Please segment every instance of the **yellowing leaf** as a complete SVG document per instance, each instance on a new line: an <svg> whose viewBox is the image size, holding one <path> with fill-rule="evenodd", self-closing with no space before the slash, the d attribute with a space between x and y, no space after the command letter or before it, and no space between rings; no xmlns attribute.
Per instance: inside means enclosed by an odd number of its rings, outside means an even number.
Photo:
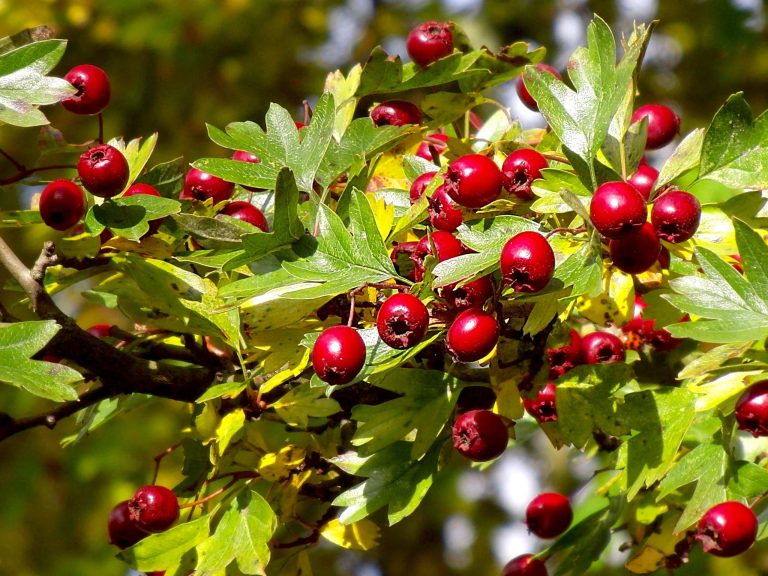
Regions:
<svg viewBox="0 0 768 576"><path fill-rule="evenodd" d="M210 441L216 434L219 423L219 417L212 403L206 403L203 407L201 413L196 416L194 420L194 425L197 432L204 441Z"/></svg>
<svg viewBox="0 0 768 576"><path fill-rule="evenodd" d="M392 227L394 220L394 205L389 204L382 198L377 198L370 192L365 195L371 207L377 227L382 238L386 240Z"/></svg>
<svg viewBox="0 0 768 576"><path fill-rule="evenodd" d="M523 414L523 407L518 387L518 384L527 373L527 369L519 364L506 368L500 368L498 358L494 358L490 366L490 381L493 389L496 395L496 402L494 407L494 411L503 416L513 420L520 418Z"/></svg>
<svg viewBox="0 0 768 576"><path fill-rule="evenodd" d="M296 377L305 369L309 362L310 350L302 347L304 351L301 359L294 364L289 363L290 368L281 371L269 378L260 388L260 392L263 394L268 392L292 378ZM271 360L269 356L265 361Z"/></svg>
<svg viewBox="0 0 768 576"><path fill-rule="evenodd" d="M298 501L298 495L301 488L312 475L314 470L308 469L299 473L291 475L287 481L280 484L279 493L279 509L275 511L278 514L281 521L287 522L295 518L297 513L296 509Z"/></svg>
<svg viewBox="0 0 768 576"><path fill-rule="evenodd" d="M340 547L347 549L367 551L378 545L378 541L380 534L380 529L374 522L369 519L363 519L352 524L344 525L337 519L333 519L322 527L320 531L321 536Z"/></svg>
<svg viewBox="0 0 768 576"><path fill-rule="evenodd" d="M293 470L295 470L304 460L306 453L304 449L293 445L283 447L279 452L268 453L261 457L258 466L258 471L264 479L273 482L288 478Z"/></svg>
<svg viewBox="0 0 768 576"><path fill-rule="evenodd" d="M717 207L709 205L703 207L699 226L695 235L692 241L697 246L706 247L719 255L725 257L739 252L736 244L734 227L730 217Z"/></svg>
<svg viewBox="0 0 768 576"><path fill-rule="evenodd" d="M265 374L281 370L288 370L301 365L308 350L299 344L306 333L311 331L316 324L303 323L300 327L265 331L252 336L248 341L248 347L259 351L246 358L248 362L257 360L261 369ZM317 328L322 327L317 322Z"/></svg>
<svg viewBox="0 0 768 576"><path fill-rule="evenodd" d="M742 393L746 386L745 381L751 377L762 375L764 371L758 370L750 371L734 372L726 374L714 380L699 384L692 384L688 386L689 390L698 395L695 402L695 409L697 412L708 411L722 404L726 401Z"/></svg>
<svg viewBox="0 0 768 576"><path fill-rule="evenodd" d="M595 298L583 297L578 298L577 308L582 316L597 324L603 325L612 324L621 325L632 319L634 303L634 285L632 276L617 269L607 269L603 277L603 292Z"/></svg>
<svg viewBox="0 0 768 576"><path fill-rule="evenodd" d="M221 420L216 430L216 434L218 438L218 444L219 454L223 454L226 450L233 438L242 430L245 420L244 410L240 409L226 414Z"/></svg>
<svg viewBox="0 0 768 576"><path fill-rule="evenodd" d="M653 531L640 548L625 564L626 569L635 574L645 574L652 573L664 567L664 558L674 553L675 545L685 537L685 531L675 535L673 530L678 519L676 515L667 515L658 530Z"/></svg>

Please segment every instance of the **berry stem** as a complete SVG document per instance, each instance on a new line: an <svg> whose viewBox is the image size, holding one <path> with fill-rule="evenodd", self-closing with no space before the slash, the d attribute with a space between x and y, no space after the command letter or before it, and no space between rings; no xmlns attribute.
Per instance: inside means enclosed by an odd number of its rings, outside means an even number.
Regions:
<svg viewBox="0 0 768 576"><path fill-rule="evenodd" d="M0 186L8 185L20 181L29 176L37 172L49 170L75 169L75 165L60 164L62 165L48 165L31 168L27 168L22 165L19 165L19 171L15 174L5 179L0 179Z"/></svg>
<svg viewBox="0 0 768 576"><path fill-rule="evenodd" d="M302 103L303 104L304 118L304 124L307 125L309 124L312 117L313 113L312 109L308 100L304 99Z"/></svg>
<svg viewBox="0 0 768 576"><path fill-rule="evenodd" d="M547 239L557 233L566 233L575 235L588 231L586 226L581 227L574 228L562 227L557 227L548 232L545 236Z"/></svg>
<svg viewBox="0 0 768 576"><path fill-rule="evenodd" d="M237 477L233 477L226 485L216 490L210 494L204 497L194 501L180 505L179 508L191 508L196 506L201 505L217 497L230 488L237 482L241 479Z"/></svg>
<svg viewBox="0 0 768 576"><path fill-rule="evenodd" d="M151 484L154 485L156 484L159 473L161 462L164 458L172 453L181 446L181 442L179 442L162 451L162 452L154 457L155 467L153 476Z"/></svg>

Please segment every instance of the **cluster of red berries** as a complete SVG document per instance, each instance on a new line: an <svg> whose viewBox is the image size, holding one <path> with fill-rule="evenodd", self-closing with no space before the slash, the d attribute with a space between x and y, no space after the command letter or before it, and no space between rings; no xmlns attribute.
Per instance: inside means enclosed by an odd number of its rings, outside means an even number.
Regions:
<svg viewBox="0 0 768 576"><path fill-rule="evenodd" d="M150 534L166 531L175 523L179 516L180 509L177 497L171 490L162 486L154 485L148 485L140 488L135 492L131 499L120 502L111 510L108 521L108 531L111 543L122 549L133 545Z"/></svg>

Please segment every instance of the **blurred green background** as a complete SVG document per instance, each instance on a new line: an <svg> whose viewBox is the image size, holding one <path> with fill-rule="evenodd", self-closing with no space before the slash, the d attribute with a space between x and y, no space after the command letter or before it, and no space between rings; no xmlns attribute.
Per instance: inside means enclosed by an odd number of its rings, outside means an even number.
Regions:
<svg viewBox="0 0 768 576"><path fill-rule="evenodd" d="M93 63L106 69L112 78L113 99L105 117L106 135L130 138L160 132L155 161L223 154L206 139L205 122L220 126L234 120L261 120L270 102L278 102L302 119L302 100L317 97L328 70L349 68L378 44L404 55L404 37L413 25L426 19L454 19L463 26L474 43L494 47L524 39L550 48L547 60L562 69L571 50L583 42L586 25L593 13L600 13L617 31L629 31L632 21L660 20L641 75L640 102L665 102L682 113L684 133L707 122L729 95L743 89L756 114L765 110L768 98L768 47L765 9L761 0L618 0L614 1L542 0L143 0L98 1L94 0L0 0L0 36L45 23L70 43L57 75L80 63ZM152 478L153 456L179 440L177 431L188 421L187 407L159 400L118 419L75 446L61 448L58 441L72 429L66 423L53 432L39 428L0 443L0 576L115 576L127 573L107 542L105 524L110 508ZM530 431L531 441L496 464L488 478L467 470L463 462L453 462L417 513L393 530L384 531L381 546L369 554L341 553L324 545L314 553L316 575L496 575L505 560L538 543L528 539L519 517L529 497L542 487L571 491L592 471L586 463L552 451L541 433ZM733 576L768 574L768 561L758 549L720 566L697 554L680 574L716 574L725 565ZM35 163L37 132L4 126L0 134L0 147L29 166ZM96 119L76 117L56 107L47 110L51 121L74 143L96 137ZM1 410L17 417L40 410L39 401L5 388L0 391ZM29 234L9 236L26 259L36 252L48 231L40 227ZM536 123L537 117L520 108L508 86L498 94L526 122ZM84 308L81 324L120 321L98 309ZM166 460L160 482L172 485L180 462L177 454ZM623 574L622 557L617 552L597 574ZM14 173L11 165L0 163L0 179ZM13 195L3 196L4 207L14 203Z"/></svg>

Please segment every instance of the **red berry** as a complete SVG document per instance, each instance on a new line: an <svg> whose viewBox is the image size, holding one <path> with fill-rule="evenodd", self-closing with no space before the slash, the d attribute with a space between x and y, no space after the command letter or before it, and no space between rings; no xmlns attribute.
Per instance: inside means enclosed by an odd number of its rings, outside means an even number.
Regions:
<svg viewBox="0 0 768 576"><path fill-rule="evenodd" d="M486 156L475 154L470 154L459 157L448 166L444 179L447 187L446 191L458 204L470 208L480 208L497 199L501 193L502 183L502 174L495 162Z"/></svg>
<svg viewBox="0 0 768 576"><path fill-rule="evenodd" d="M622 181L614 181L601 184L595 192L590 204L590 219L597 230L605 237L614 239L638 229L646 222L647 214L646 205L642 196L632 185Z"/></svg>
<svg viewBox="0 0 768 576"><path fill-rule="evenodd" d="M695 538L701 542L705 552L720 557L730 557L738 555L749 549L756 539L758 527L758 522L754 513L751 509L737 501L727 501L714 506L707 511L699 521Z"/></svg>
<svg viewBox="0 0 768 576"><path fill-rule="evenodd" d="M411 185L409 193L411 204L415 203L422 196L437 172L428 172L423 174L422 174L415 179Z"/></svg>
<svg viewBox="0 0 768 576"><path fill-rule="evenodd" d="M230 203L222 209L219 213L229 216L248 223L260 229L265 232L269 232L269 226L263 213L259 209L248 202L242 201L236 201Z"/></svg>
<svg viewBox="0 0 768 576"><path fill-rule="evenodd" d="M406 41L406 47L408 54L413 61L422 68L452 53L454 46L453 42L452 23L446 22L427 21L420 24L411 30Z"/></svg>
<svg viewBox="0 0 768 576"><path fill-rule="evenodd" d="M587 364L610 363L615 363L625 360L625 350L622 342L618 337L611 333L607 332L598 331L586 335L582 337L582 345L584 353L584 359Z"/></svg>
<svg viewBox="0 0 768 576"><path fill-rule="evenodd" d="M467 309L460 313L455 319L449 328L446 335L446 347L458 362L472 362L480 360L489 354L495 348L499 335L499 327L495 318L490 314L478 309Z"/></svg>
<svg viewBox="0 0 768 576"><path fill-rule="evenodd" d="M214 205L228 199L232 196L234 189L234 184L231 183L196 168L190 168L186 175L183 189L179 196L180 200L196 200L203 201L212 197Z"/></svg>
<svg viewBox="0 0 768 576"><path fill-rule="evenodd" d="M502 277L505 284L511 287L517 292L537 292L546 287L553 275L555 267L554 252L545 237L538 232L530 231L525 231L517 234L507 241L502 250L500 260L500 265Z"/></svg>
<svg viewBox="0 0 768 576"><path fill-rule="evenodd" d="M441 296L445 299L449 306L457 310L463 310L471 308L482 308L486 301L493 296L494 290L494 286L490 276L483 276L458 287L456 282L445 286L441 289Z"/></svg>
<svg viewBox="0 0 768 576"><path fill-rule="evenodd" d="M502 576L549 576L543 561L535 558L532 554L523 554L512 559L505 565L502 572Z"/></svg>
<svg viewBox="0 0 768 576"><path fill-rule="evenodd" d="M569 499L564 495L557 493L542 493L535 497L529 504L526 510L526 523L530 532L541 538L549 539L558 537L567 530L573 518L573 514Z"/></svg>
<svg viewBox="0 0 768 576"><path fill-rule="evenodd" d="M70 112L82 115L91 115L100 113L106 108L110 101L111 94L109 77L104 70L96 66L88 64L84 64L73 67L63 78L77 89L76 94L62 101L62 106Z"/></svg>
<svg viewBox="0 0 768 576"><path fill-rule="evenodd" d="M639 274L651 268L658 260L660 253L661 245L651 223L645 222L639 230L610 241L609 246L610 255L614 265L621 270L629 274Z"/></svg>
<svg viewBox="0 0 768 576"><path fill-rule="evenodd" d="M140 528L135 522L131 520L130 514L129 501L125 500L116 505L109 514L108 523L108 532L111 544L123 549L133 545L148 535L148 533Z"/></svg>
<svg viewBox="0 0 768 576"><path fill-rule="evenodd" d="M557 348L551 348L547 349L547 356L550 366L550 370L549 375L550 379L556 379L574 367L583 363L584 359L582 341L581 337L576 330L571 329L569 334L570 340L568 344Z"/></svg>
<svg viewBox="0 0 768 576"><path fill-rule="evenodd" d="M107 324L97 324L93 325L86 329L87 332L96 337L101 339L110 337L110 332L113 325Z"/></svg>
<svg viewBox="0 0 768 576"><path fill-rule="evenodd" d="M440 133L427 135L427 139L422 142L417 150L415 155L431 162L434 160L431 150L434 149L438 155L442 154L447 148L448 135Z"/></svg>
<svg viewBox="0 0 768 576"><path fill-rule="evenodd" d="M671 333L664 328L656 330L654 319L643 319L643 313L647 305L641 295L636 295L634 307L633 319L622 326L622 330L627 336L625 344L625 348L632 349L637 349L644 343L650 344L657 350L667 351L673 349L680 344L683 340L672 337Z"/></svg>
<svg viewBox="0 0 768 576"><path fill-rule="evenodd" d="M701 206L697 198L688 192L677 190L669 190L655 200L651 213L651 221L657 236L661 239L671 243L678 243L690 239L698 228L701 215Z"/></svg>
<svg viewBox="0 0 768 576"><path fill-rule="evenodd" d="M509 154L502 165L503 184L505 189L525 201L533 199L534 195L531 189L531 183L535 180L541 178L541 170L548 167L548 161L544 156L535 150L526 148L521 148Z"/></svg>
<svg viewBox="0 0 768 576"><path fill-rule="evenodd" d="M750 432L755 437L768 436L768 380L764 380L752 385L741 394L736 404L735 413L739 429Z"/></svg>
<svg viewBox="0 0 768 576"><path fill-rule="evenodd" d="M260 163L261 159L256 155L252 153L245 151L241 150L237 150L233 152L232 157L233 160L256 164ZM243 186L246 190L253 191L261 191L264 189L250 186ZM298 123L296 123L298 128Z"/></svg>
<svg viewBox="0 0 768 576"><path fill-rule="evenodd" d="M553 382L549 382L540 390L539 390L534 398L523 398L523 404L526 411L540 423L552 421L557 421L558 417L556 407L556 388Z"/></svg>
<svg viewBox="0 0 768 576"><path fill-rule="evenodd" d="M638 107L632 115L632 123L640 121L643 117L647 117L648 121L648 131L646 143L646 149L656 149L664 147L671 142L680 131L680 119L678 115L667 106L656 104L651 104Z"/></svg>
<svg viewBox="0 0 768 576"><path fill-rule="evenodd" d="M86 210L85 196L81 188L71 180L59 179L51 182L44 188L39 201L39 210L43 222L51 228L62 231L70 228L80 221Z"/></svg>
<svg viewBox="0 0 768 576"><path fill-rule="evenodd" d="M503 453L507 446L509 436L507 427L501 417L489 410L471 410L460 415L456 420L452 428L452 439L455 449L463 456L474 461L486 461L494 459Z"/></svg>
<svg viewBox="0 0 768 576"><path fill-rule="evenodd" d="M658 171L647 163L641 163L636 170L628 179L628 183L632 185L641 195L645 201L648 201L654 186L659 175Z"/></svg>
<svg viewBox="0 0 768 576"><path fill-rule="evenodd" d="M524 82L525 73L524 75L519 76L517 80L516 87L517 95L525 106L531 110L535 111L539 110L538 105L529 92ZM555 77L561 79L560 73L552 67L546 64L541 63L536 65L536 68L541 71L549 73Z"/></svg>
<svg viewBox="0 0 768 576"><path fill-rule="evenodd" d="M388 346L398 349L404 349L412 347L419 343L426 333L429 321L429 312L423 302L414 295L403 293L399 293L391 296L383 303L377 315L376 322L379 335Z"/></svg>
<svg viewBox="0 0 768 576"><path fill-rule="evenodd" d="M135 183L128 188L122 195L124 197L128 197L136 195L149 195L157 197L161 197L160 193L154 186L144 183Z"/></svg>
<svg viewBox="0 0 768 576"><path fill-rule="evenodd" d="M422 119L420 109L411 102L399 100L392 100L381 103L371 110L370 116L376 126L383 126L387 125L396 126L401 126L409 124L420 124Z"/></svg>
<svg viewBox="0 0 768 576"><path fill-rule="evenodd" d="M88 150L81 155L77 164L77 171L83 186L94 195L105 198L110 198L120 193L128 182L129 174L129 165L124 155L115 147L105 144L94 147Z"/></svg>
<svg viewBox="0 0 768 576"><path fill-rule="evenodd" d="M463 247L461 243L453 234L443 231L437 231L431 234L432 241L434 244L437 255L433 254L439 262L461 255L463 252ZM414 274L417 281L423 280L424 266L424 260L428 254L432 254L432 252L429 236L424 236L418 243L411 257L415 267Z"/></svg>
<svg viewBox="0 0 768 576"><path fill-rule="evenodd" d="M463 223L463 216L461 210L453 200L447 193L445 187L445 183L437 188L429 199L429 218L431 226L436 229L448 232L453 232Z"/></svg>
<svg viewBox="0 0 768 576"><path fill-rule="evenodd" d="M128 504L131 519L137 526L143 530L154 533L167 530L179 518L179 506L177 497L172 491L165 487L156 485L147 485L138 489Z"/></svg>
<svg viewBox="0 0 768 576"><path fill-rule="evenodd" d="M321 380L331 384L344 384L352 381L364 366L366 357L366 349L364 341L356 329L346 326L334 326L324 329L316 341L311 354L313 367L316 373Z"/></svg>

